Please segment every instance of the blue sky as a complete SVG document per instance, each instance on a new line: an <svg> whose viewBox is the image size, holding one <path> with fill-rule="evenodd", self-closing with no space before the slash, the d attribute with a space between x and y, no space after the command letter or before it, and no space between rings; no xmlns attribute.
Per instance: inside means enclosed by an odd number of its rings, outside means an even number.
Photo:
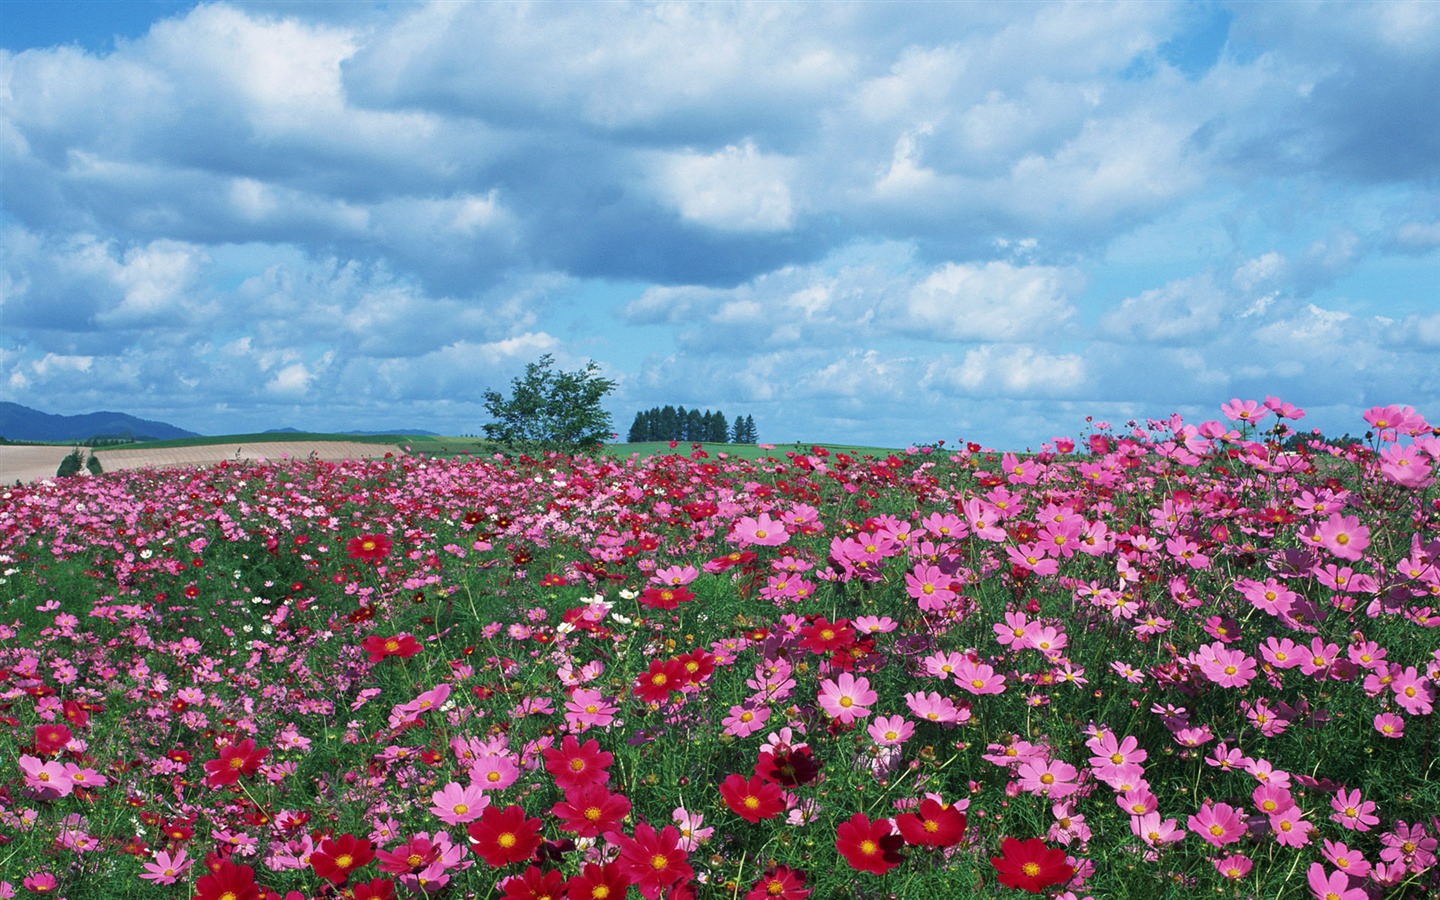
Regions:
<svg viewBox="0 0 1440 900"><path fill-rule="evenodd" d="M1084 431L1087 419L1214 418L1227 399L1277 396L1308 410L1302 426L1360 434L1365 407L1399 402L1440 421L1440 3L1427 3L350 3L0 2L0 237L0 398L60 414L115 409L212 434L291 426L317 430L412 428L472 434L486 421L480 398L548 351L568 369L594 359L620 384L609 405L622 435L637 410L668 403L754 416L762 441L838 441L897 446L942 439L1018 449Z"/></svg>

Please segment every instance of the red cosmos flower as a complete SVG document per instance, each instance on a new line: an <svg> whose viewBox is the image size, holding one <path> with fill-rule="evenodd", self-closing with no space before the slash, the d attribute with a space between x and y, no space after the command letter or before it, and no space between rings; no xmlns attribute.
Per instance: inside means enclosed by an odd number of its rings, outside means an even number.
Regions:
<svg viewBox="0 0 1440 900"><path fill-rule="evenodd" d="M1066 853L1062 850L1048 847L1041 838L1032 838L1022 842L1014 838L1008 837L1003 840L1001 848L1002 856L990 860L996 870L1001 884L1037 894L1042 893L1046 888L1068 882L1076 870L1066 862Z"/></svg>
<svg viewBox="0 0 1440 900"><path fill-rule="evenodd" d="M219 787L235 784L242 775L253 776L269 752L268 748L256 748L254 740L248 738L237 744L224 747L219 751L219 759L207 761L204 765L206 773L206 785L213 787Z"/></svg>
<svg viewBox="0 0 1440 900"><path fill-rule="evenodd" d="M658 587L652 586L644 589L638 599L639 604L650 609L669 610L676 609L680 603L694 599L694 595L684 586L674 586Z"/></svg>
<svg viewBox="0 0 1440 900"><path fill-rule="evenodd" d="M66 725L58 723L46 723L35 726L35 748L37 753L46 755L58 753L65 748L74 735Z"/></svg>
<svg viewBox="0 0 1440 900"><path fill-rule="evenodd" d="M363 534L351 539L347 542L347 553L351 559L366 562L377 562L385 558L389 553L392 547L392 541L384 535L378 534Z"/></svg>
<svg viewBox="0 0 1440 900"><path fill-rule="evenodd" d="M916 846L950 847L958 843L963 836L967 823L966 815L952 806L942 804L929 798L920 801L918 813L902 813L896 817L896 826L907 843Z"/></svg>
<svg viewBox="0 0 1440 900"><path fill-rule="evenodd" d="M619 863L623 872L629 876L633 884L647 900L657 900L662 890L688 881L694 874L692 867L688 865L686 852L679 847L680 833L675 826L667 826L658 833L647 822L637 824L633 838L611 832L610 840L620 845Z"/></svg>
<svg viewBox="0 0 1440 900"><path fill-rule="evenodd" d="M210 872L197 880L195 893L191 900L259 900L261 895L259 886L255 882L253 868L233 863L228 860L222 860L210 868Z"/></svg>
<svg viewBox="0 0 1440 900"><path fill-rule="evenodd" d="M623 900L631 881L624 873L618 861L613 861L602 866L594 863L586 863L581 873L572 877L566 882L565 893L567 900Z"/></svg>
<svg viewBox="0 0 1440 900"><path fill-rule="evenodd" d="M348 833L336 838L322 841L318 850L311 853L310 864L318 876L338 885L347 881L351 871L367 864L374 858L373 845L369 840L358 838Z"/></svg>
<svg viewBox="0 0 1440 900"><path fill-rule="evenodd" d="M745 900L804 900L813 892L803 886L806 880L805 873L782 866L776 866L769 869L758 879L754 882L745 896Z"/></svg>
<svg viewBox="0 0 1440 900"><path fill-rule="evenodd" d="M407 633L388 637L383 637L376 635L370 635L362 643L362 649L368 653L370 662L378 662L389 656L397 656L403 659L409 659L421 651L421 646L415 638Z"/></svg>
<svg viewBox="0 0 1440 900"><path fill-rule="evenodd" d="M807 784L815 780L818 775L821 764L815 761L808 747L788 750L778 754L762 751L754 770L755 774L766 781L785 786L794 786Z"/></svg>
<svg viewBox="0 0 1440 900"><path fill-rule="evenodd" d="M640 675L636 680L632 688L632 693L643 702L664 703L672 690L679 688L684 684L686 674L683 664L677 660L653 660L647 672Z"/></svg>
<svg viewBox="0 0 1440 900"><path fill-rule="evenodd" d="M502 900L551 900L562 895L564 888L564 877L557 871L542 872L538 867L532 865L521 875L506 880Z"/></svg>
<svg viewBox="0 0 1440 900"><path fill-rule="evenodd" d="M501 810L494 806L486 807L478 821L471 822L467 828L473 850L493 868L529 859L538 847L541 841L539 834L542 824L541 820L526 817L525 811L519 806L511 805Z"/></svg>
<svg viewBox="0 0 1440 900"><path fill-rule="evenodd" d="M87 725L89 718L89 712L79 703L73 700L64 700L62 714L68 723L78 728L82 728Z"/></svg>
<svg viewBox="0 0 1440 900"><path fill-rule="evenodd" d="M882 819L872 823L863 813L857 812L847 821L837 827L836 848L852 868L874 874L883 874L901 863L903 859L899 852L905 843L901 836L893 833L890 824Z"/></svg>
<svg viewBox="0 0 1440 900"><path fill-rule="evenodd" d="M591 784L574 788L566 793L565 799L552 807L552 814L561 820L560 827L581 837L597 837L618 827L621 820L631 811L631 803L625 796L612 793L601 784Z"/></svg>
<svg viewBox="0 0 1440 900"><path fill-rule="evenodd" d="M720 784L719 792L731 810L753 824L761 819L772 818L784 809L783 792L779 786L768 782L758 776L747 779L739 774L731 774Z"/></svg>
<svg viewBox="0 0 1440 900"><path fill-rule="evenodd" d="M353 887L352 900L395 900L395 886L393 880L382 878L376 878L366 883L358 884Z"/></svg>
<svg viewBox="0 0 1440 900"><path fill-rule="evenodd" d="M701 684L715 671L714 656L709 651L702 648L698 648L677 658L684 670L685 681L690 684Z"/></svg>
<svg viewBox="0 0 1440 900"><path fill-rule="evenodd" d="M812 622L802 628L800 632L802 648L819 655L825 655L846 647L855 642L856 634L847 619L842 619L833 623L822 616L816 616Z"/></svg>
<svg viewBox="0 0 1440 900"><path fill-rule="evenodd" d="M542 753L546 770L554 777L557 785L567 793L573 789L590 785L604 785L609 779L607 768L613 760L613 755L601 750L599 743L592 738L581 745L574 736L566 734L559 749L547 748Z"/></svg>

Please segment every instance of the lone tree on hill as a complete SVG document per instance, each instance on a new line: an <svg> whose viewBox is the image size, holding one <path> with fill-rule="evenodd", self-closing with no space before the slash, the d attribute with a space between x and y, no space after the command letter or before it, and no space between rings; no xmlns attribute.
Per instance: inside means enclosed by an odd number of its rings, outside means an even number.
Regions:
<svg viewBox="0 0 1440 900"><path fill-rule="evenodd" d="M555 371L553 355L546 354L538 361L527 365L524 375L513 380L511 396L507 398L492 390L484 393L486 411L496 421L482 426L486 437L523 451L552 450L571 452L591 447L609 438L612 432L611 418L601 402L616 386L615 382L600 375L598 365L592 359L583 369L572 372Z"/></svg>

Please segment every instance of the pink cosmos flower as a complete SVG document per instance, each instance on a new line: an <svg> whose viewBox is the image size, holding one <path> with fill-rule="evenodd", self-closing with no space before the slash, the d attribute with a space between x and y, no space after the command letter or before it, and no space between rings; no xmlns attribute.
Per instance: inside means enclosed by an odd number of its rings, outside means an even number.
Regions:
<svg viewBox="0 0 1440 900"><path fill-rule="evenodd" d="M189 870L193 861L187 858L186 850L182 848L173 856L165 850L157 851L153 862L144 863L140 878L162 885L172 885Z"/></svg>
<svg viewBox="0 0 1440 900"><path fill-rule="evenodd" d="M1331 798L1331 805L1335 813L1329 818L1348 829L1361 832L1370 830L1373 826L1378 825L1380 820L1374 813L1377 808L1377 803L1362 798L1360 791L1342 788Z"/></svg>
<svg viewBox="0 0 1440 900"><path fill-rule="evenodd" d="M870 714L869 704L874 703L879 695L870 688L868 679L861 677L857 678L848 672L843 672L837 680L826 679L821 684L821 689L817 701L827 714L845 724L849 724L859 718L864 718Z"/></svg>
<svg viewBox="0 0 1440 900"><path fill-rule="evenodd" d="M1212 682L1223 688L1244 687L1255 677L1257 670L1256 661L1244 652L1227 647L1220 641L1201 646L1195 655L1201 674Z"/></svg>
<svg viewBox="0 0 1440 900"><path fill-rule="evenodd" d="M903 717L898 715L880 716L874 719L867 729L871 738L880 746L900 746L914 734L915 726Z"/></svg>
<svg viewBox="0 0 1440 900"><path fill-rule="evenodd" d="M921 563L905 576L907 593L914 599L921 610L927 612L943 611L957 596L949 586L953 580L937 567Z"/></svg>
<svg viewBox="0 0 1440 900"><path fill-rule="evenodd" d="M770 715L770 711L767 706L756 704L745 704L731 707L728 716L722 719L722 725L725 733L734 737L746 737L758 731L764 726Z"/></svg>
<svg viewBox="0 0 1440 900"><path fill-rule="evenodd" d="M502 790L515 782L520 775L520 768L516 761L508 754L495 754L480 757L469 766L468 772L472 785L483 791Z"/></svg>
<svg viewBox="0 0 1440 900"><path fill-rule="evenodd" d="M1396 676L1390 686L1395 695L1397 703L1407 712L1413 715L1429 715L1433 709L1433 689L1428 680L1418 672L1414 666L1404 668L1402 673Z"/></svg>
<svg viewBox="0 0 1440 900"><path fill-rule="evenodd" d="M1404 718L1394 713L1378 713L1374 719L1374 729L1384 737L1395 739L1402 738L1404 734Z"/></svg>
<svg viewBox="0 0 1440 900"><path fill-rule="evenodd" d="M1350 887L1350 877L1346 874L1338 871L1327 874L1322 863L1315 862L1310 865L1307 874L1307 881L1317 900L1367 900L1368 895L1363 887Z"/></svg>
<svg viewBox="0 0 1440 900"><path fill-rule="evenodd" d="M1074 766L1059 760L1031 760L1020 764L1017 773L1021 789L1038 796L1047 796L1053 799L1061 799L1075 793L1078 788L1077 782L1078 772Z"/></svg>
<svg viewBox="0 0 1440 900"><path fill-rule="evenodd" d="M742 547L750 545L771 546L778 546L788 542L789 534L783 522L773 519L766 513L762 512L758 517L744 516L736 523L731 535Z"/></svg>
<svg viewBox="0 0 1440 900"><path fill-rule="evenodd" d="M573 731L582 732L591 727L606 727L613 723L618 706L606 700L602 692L578 686L565 702L565 715L567 723Z"/></svg>
<svg viewBox="0 0 1440 900"><path fill-rule="evenodd" d="M1152 811L1139 816L1132 816L1130 822L1132 833L1151 847L1156 847L1182 840L1185 836L1185 832L1179 828L1175 819L1169 818L1162 820L1158 812Z"/></svg>
<svg viewBox="0 0 1440 900"><path fill-rule="evenodd" d="M970 718L968 709L962 711L950 698L942 696L937 692L910 692L905 695L907 706L918 718L943 724L951 724L961 722Z"/></svg>
<svg viewBox="0 0 1440 900"><path fill-rule="evenodd" d="M1322 547L1338 558L1353 561L1357 561L1363 558L1364 552L1369 545L1369 528L1361 524L1357 516L1344 516L1337 512L1305 534L1310 543Z"/></svg>
<svg viewBox="0 0 1440 900"><path fill-rule="evenodd" d="M1225 803L1205 803L1196 814L1189 816L1187 824L1189 828L1204 840L1216 847L1222 847L1240 840L1246 832L1245 819L1237 810Z"/></svg>
<svg viewBox="0 0 1440 900"><path fill-rule="evenodd" d="M1277 842L1283 846L1292 847L1301 847L1310 844L1310 835L1314 828L1313 824L1303 818L1303 813L1298 806L1293 806L1279 813L1270 815L1270 824Z"/></svg>
<svg viewBox="0 0 1440 900"><path fill-rule="evenodd" d="M1241 854L1236 854L1214 861L1214 866L1221 876L1232 881L1236 881L1247 875L1253 866L1253 862L1247 857Z"/></svg>
<svg viewBox="0 0 1440 900"><path fill-rule="evenodd" d="M975 663L968 659L955 671L955 679L961 687L973 694L980 695L1004 693L1006 682L1005 677L996 673L990 665L982 663Z"/></svg>
<svg viewBox="0 0 1440 900"><path fill-rule="evenodd" d="M1357 850L1350 849L1346 844L1325 839L1322 845L1322 853L1328 861L1340 871L1356 877L1365 877L1371 870L1371 865L1364 855Z"/></svg>
<svg viewBox="0 0 1440 900"><path fill-rule="evenodd" d="M489 802L482 788L477 785L463 785L453 781L432 794L433 804L429 810L447 825L464 824L478 820Z"/></svg>
<svg viewBox="0 0 1440 900"><path fill-rule="evenodd" d="M74 782L67 776L64 765L57 761L45 761L35 757L21 754L18 761L25 778L25 786L40 792L42 799L51 799L69 796L74 788Z"/></svg>

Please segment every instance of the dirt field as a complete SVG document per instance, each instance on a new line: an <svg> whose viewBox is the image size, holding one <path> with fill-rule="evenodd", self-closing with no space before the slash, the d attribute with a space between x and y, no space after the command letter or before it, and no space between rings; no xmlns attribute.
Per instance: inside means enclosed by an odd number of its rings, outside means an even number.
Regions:
<svg viewBox="0 0 1440 900"><path fill-rule="evenodd" d="M209 465L225 460L263 460L304 459L314 454L317 458L330 461L383 457L387 452L399 455L404 452L399 447L348 441L295 441L291 442L266 442L247 446L243 444L224 444L168 449L99 449L95 453L105 472L148 467ZM60 462L72 449L68 446L0 446L0 485L12 485L17 481L28 482L54 477Z"/></svg>

